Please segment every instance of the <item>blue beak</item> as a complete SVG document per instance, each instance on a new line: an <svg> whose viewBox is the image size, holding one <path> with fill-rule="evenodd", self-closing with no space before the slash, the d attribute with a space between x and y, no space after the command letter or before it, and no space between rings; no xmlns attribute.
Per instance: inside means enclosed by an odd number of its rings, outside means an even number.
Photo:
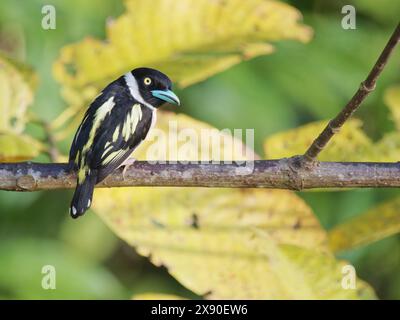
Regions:
<svg viewBox="0 0 400 320"><path fill-rule="evenodd" d="M155 97L170 103L175 104L179 106L180 105L180 101L179 99L173 91L169 90L155 90L151 91L152 95Z"/></svg>

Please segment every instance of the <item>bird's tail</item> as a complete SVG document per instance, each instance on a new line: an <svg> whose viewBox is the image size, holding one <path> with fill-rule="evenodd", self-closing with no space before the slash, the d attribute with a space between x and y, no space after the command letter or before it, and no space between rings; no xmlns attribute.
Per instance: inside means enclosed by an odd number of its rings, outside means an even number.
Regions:
<svg viewBox="0 0 400 320"><path fill-rule="evenodd" d="M71 202L70 209L70 214L72 218L77 218L85 213L89 209L91 205L94 188L97 181L97 175L88 175L82 183L77 185Z"/></svg>

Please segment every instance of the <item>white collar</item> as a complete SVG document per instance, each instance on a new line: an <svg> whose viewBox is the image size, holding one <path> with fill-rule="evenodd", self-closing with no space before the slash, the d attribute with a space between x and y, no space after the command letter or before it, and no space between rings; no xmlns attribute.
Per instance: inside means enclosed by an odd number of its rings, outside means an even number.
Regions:
<svg viewBox="0 0 400 320"><path fill-rule="evenodd" d="M156 109L150 104L145 101L139 91L138 84L136 78L131 74L133 73L129 72L124 75L124 78L132 96L135 100L146 106L152 110Z"/></svg>

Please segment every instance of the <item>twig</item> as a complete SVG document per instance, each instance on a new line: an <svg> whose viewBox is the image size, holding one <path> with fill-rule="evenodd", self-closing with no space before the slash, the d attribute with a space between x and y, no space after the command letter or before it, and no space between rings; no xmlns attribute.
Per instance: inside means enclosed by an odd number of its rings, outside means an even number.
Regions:
<svg viewBox="0 0 400 320"><path fill-rule="evenodd" d="M312 163L315 161L318 155L324 148L335 133L337 133L346 121L356 110L367 96L371 92L375 89L377 79L386 65L391 54L400 40L400 23L399 23L371 71L365 81L362 82L360 87L352 98L337 116L329 122L325 128L313 142L303 156L302 160L303 164Z"/></svg>
<svg viewBox="0 0 400 320"><path fill-rule="evenodd" d="M152 164L146 162L137 162L126 171L125 180L122 176L122 170L117 170L98 186L105 187L148 186L207 187L226 187L230 188L251 187L286 189L299 190L317 188L342 188L355 187L359 188L372 187L400 187L400 163L365 163L321 162L319 166L305 168L300 165L298 158L286 158L278 160L261 160L253 162L247 164L247 174L238 174L238 170L245 172L244 166L233 164ZM45 164L24 162L26 163L6 163L0 164L0 190L25 191L35 191L39 190L73 188L75 184L75 174L66 172L66 164Z"/></svg>

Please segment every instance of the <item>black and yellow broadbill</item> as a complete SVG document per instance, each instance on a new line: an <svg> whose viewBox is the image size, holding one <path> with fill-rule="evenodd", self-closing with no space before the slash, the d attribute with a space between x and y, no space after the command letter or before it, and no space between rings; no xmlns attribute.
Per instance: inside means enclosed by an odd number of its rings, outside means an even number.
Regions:
<svg viewBox="0 0 400 320"><path fill-rule="evenodd" d="M93 193L95 185L103 180L118 167L129 164L129 157L134 150L146 137L149 131L156 121L156 109L166 102L180 105L179 98L171 91L172 81L164 74L159 71L148 68L139 68L127 73L111 83L97 96L88 109L75 135L69 154L69 169L77 171L77 186L70 207L70 213L73 218L77 218L85 213L91 205Z"/></svg>

